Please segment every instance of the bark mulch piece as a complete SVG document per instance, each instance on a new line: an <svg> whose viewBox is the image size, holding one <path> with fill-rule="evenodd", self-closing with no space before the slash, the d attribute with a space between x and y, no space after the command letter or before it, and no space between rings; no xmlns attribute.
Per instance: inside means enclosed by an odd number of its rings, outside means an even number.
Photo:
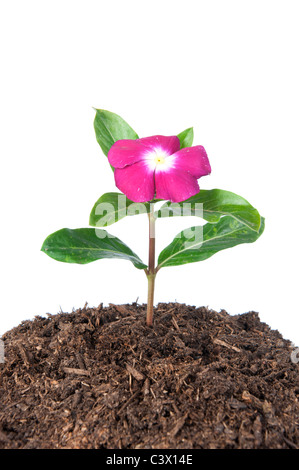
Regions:
<svg viewBox="0 0 299 470"><path fill-rule="evenodd" d="M0 448L9 449L71 448L140 449L214 449L299 448L299 384L298 365L291 360L292 344L260 320L258 314L253 312L232 316L223 310L218 312L212 310L173 303L158 305L154 313L155 324L152 329L145 325L146 306L136 304L91 308L86 306L71 313L61 313L24 322L3 335L5 350L5 363L0 364Z"/></svg>

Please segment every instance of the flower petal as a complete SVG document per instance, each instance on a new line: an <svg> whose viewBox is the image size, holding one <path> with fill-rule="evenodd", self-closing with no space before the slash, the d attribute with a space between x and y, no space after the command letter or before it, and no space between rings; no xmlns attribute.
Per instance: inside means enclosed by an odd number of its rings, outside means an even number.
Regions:
<svg viewBox="0 0 299 470"><path fill-rule="evenodd" d="M142 160L141 161L127 166L124 168L116 168L114 174L116 186L131 200L134 202L144 202L151 201L154 197L155 188L154 183L154 171L151 171L146 161Z"/></svg>
<svg viewBox="0 0 299 470"><path fill-rule="evenodd" d="M157 135L153 136L139 139L142 144L148 147L157 152L162 152L165 156L170 155L176 152L180 149L180 139L176 136L168 136Z"/></svg>
<svg viewBox="0 0 299 470"><path fill-rule="evenodd" d="M125 166L133 164L144 159L149 159L152 153L152 152L159 153L165 156L171 155L180 149L180 142L177 136L165 136L158 135L134 140L126 139L118 140L113 144L108 153L108 160L111 165L116 168L124 168Z"/></svg>
<svg viewBox="0 0 299 470"><path fill-rule="evenodd" d="M161 199L169 200L172 202L181 202L198 193L199 191L199 186L196 178L188 172L184 171L179 171L175 168L171 168L166 171L156 171L155 174L156 198Z"/></svg>
<svg viewBox="0 0 299 470"><path fill-rule="evenodd" d="M203 146L193 146L195 147L184 148L180 150L171 156L172 164L173 168L175 168L180 171L185 171L197 178L207 175L211 173L211 168L207 154Z"/></svg>
<svg viewBox="0 0 299 470"><path fill-rule="evenodd" d="M133 164L143 159L148 153L149 149L145 145L140 142L141 139L134 140L128 139L123 139L115 142L110 149L108 153L108 160L111 165L116 168L124 168L125 166Z"/></svg>

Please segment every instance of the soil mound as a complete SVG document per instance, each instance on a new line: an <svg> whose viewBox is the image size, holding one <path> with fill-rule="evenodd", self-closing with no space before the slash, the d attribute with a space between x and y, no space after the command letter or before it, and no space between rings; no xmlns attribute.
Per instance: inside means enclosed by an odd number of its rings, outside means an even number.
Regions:
<svg viewBox="0 0 299 470"><path fill-rule="evenodd" d="M47 448L166 449L214 449L299 448L299 386L298 365L291 360L292 344L260 320L258 314L253 312L232 316L223 310L219 312L180 304L160 304L155 308L153 329L145 325L146 305L111 305L94 308L86 306L70 313L61 313L24 322L3 335L5 350L5 362L0 365L0 448L35 449Z"/></svg>

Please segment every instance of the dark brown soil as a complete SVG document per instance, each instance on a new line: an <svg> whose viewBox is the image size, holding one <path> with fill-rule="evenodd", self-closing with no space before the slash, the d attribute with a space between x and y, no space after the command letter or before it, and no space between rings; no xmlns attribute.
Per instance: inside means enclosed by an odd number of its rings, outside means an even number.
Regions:
<svg viewBox="0 0 299 470"><path fill-rule="evenodd" d="M151 329L145 325L145 305L127 305L93 308L85 307L71 313L62 313L23 322L3 336L5 347L5 363L0 365L0 448L37 449L43 448L168 449L214 449L299 448L299 386L298 365L291 361L292 344L259 320L255 311L233 317L224 311L220 312L178 304L159 304L155 311L155 326Z"/></svg>

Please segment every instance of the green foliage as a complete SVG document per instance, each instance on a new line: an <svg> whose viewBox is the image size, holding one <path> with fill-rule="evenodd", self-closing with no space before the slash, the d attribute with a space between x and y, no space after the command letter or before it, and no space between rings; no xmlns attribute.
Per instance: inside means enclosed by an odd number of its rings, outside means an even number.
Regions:
<svg viewBox="0 0 299 470"><path fill-rule="evenodd" d="M47 237L42 246L41 250L55 260L70 263L86 264L100 259L111 258L130 260L137 269L144 269L147 267L135 253L124 243L104 230L98 229L87 228L71 229L65 228L53 233Z"/></svg>
<svg viewBox="0 0 299 470"><path fill-rule="evenodd" d="M240 244L255 242L263 232L264 228L264 220L262 217L262 222L258 232L252 230L232 217L224 216L219 222L214 224L208 223L201 227L192 227L181 232L175 237L171 244L166 247L160 254L158 260L158 270L162 267L180 265L204 260L211 257L216 253L225 249L233 247Z"/></svg>

